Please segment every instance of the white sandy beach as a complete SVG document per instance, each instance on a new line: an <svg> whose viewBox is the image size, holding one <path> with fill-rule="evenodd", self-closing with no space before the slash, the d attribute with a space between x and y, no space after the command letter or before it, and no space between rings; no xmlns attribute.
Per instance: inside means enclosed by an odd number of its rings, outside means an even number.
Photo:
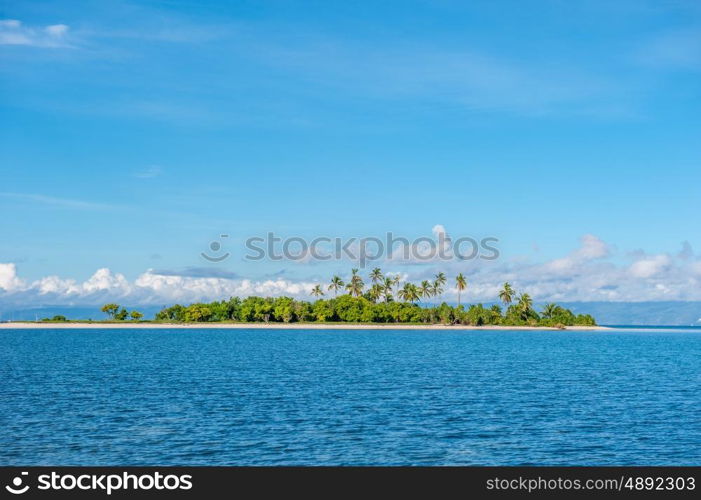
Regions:
<svg viewBox="0 0 701 500"><path fill-rule="evenodd" d="M287 330L296 329L331 330L473 330L549 330L558 331L558 328L514 326L497 326L493 325L481 326L452 325L358 324L349 323L343 324L295 323L139 323L106 323L95 322L91 323L79 322L51 323L33 322L9 322L0 324L0 329L280 329ZM595 330L607 330L611 328L598 326L572 326L565 329L586 331Z"/></svg>

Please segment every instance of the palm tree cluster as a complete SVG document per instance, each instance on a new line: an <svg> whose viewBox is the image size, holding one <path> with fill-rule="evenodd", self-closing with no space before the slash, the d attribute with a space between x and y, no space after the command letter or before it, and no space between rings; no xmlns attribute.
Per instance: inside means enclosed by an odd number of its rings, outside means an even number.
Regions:
<svg viewBox="0 0 701 500"><path fill-rule="evenodd" d="M432 281L424 280L418 285L406 281L403 286L399 288L401 279L399 274L385 275L380 268L376 267L369 274L371 285L366 291L365 284L356 267L352 269L350 279L346 282L338 275L333 276L326 291L333 291L335 298L340 290L346 290L349 296L358 297L363 296L375 302L382 300L388 302L393 301L395 289L398 298L403 301L413 303L429 298L442 296L447 279L442 271L435 275ZM499 292L499 298L507 307L511 305L517 294L510 283L506 282ZM464 275L460 272L455 279L455 288L458 294L458 305L460 305L462 293L466 290L468 283ZM518 308L527 314L532 308L532 300L527 293L518 295ZM316 284L309 294L318 298L325 295L322 285ZM550 308L548 314L552 315L555 304L549 304Z"/></svg>
<svg viewBox="0 0 701 500"><path fill-rule="evenodd" d="M423 280L419 285L407 281L400 287L401 279L398 273L384 275L381 269L376 267L368 274L371 284L369 288L365 289L365 283L359 274L357 268L352 269L350 278L347 283L338 275L333 276L326 291L333 291L335 298L340 290L344 290L352 297L363 297L373 302L393 302L395 293L399 300L413 304L434 297L440 297L444 292L444 288L447 282L446 276L442 271L435 275L433 280ZM518 294L510 283L505 282L499 292L498 297L507 309L507 314L525 321L539 317L538 313L533 308L533 301L528 293ZM462 293L467 289L468 283L464 275L460 272L455 278L455 287L458 297L458 307L461 307ZM565 310L553 303L546 305L542 312L542 318L551 320L559 316ZM316 284L311 291L311 295L318 298L325 295L322 285Z"/></svg>
<svg viewBox="0 0 701 500"><path fill-rule="evenodd" d="M352 269L350 278L347 283L338 275L333 276L326 291L333 291L335 298L340 290L345 290L350 296L357 297L363 296L374 302L382 301L389 302L393 301L395 291L398 298L403 301L412 303L433 297L440 297L444 292L444 287L447 281L445 274L441 272L435 275L433 281L425 280L418 285L406 281L400 289L401 278L399 274L385 275L380 268L375 267L369 274L370 286L366 291L365 283L359 274L357 268ZM316 284L309 293L316 298L326 295L320 284ZM461 287L465 289L466 283L463 276Z"/></svg>

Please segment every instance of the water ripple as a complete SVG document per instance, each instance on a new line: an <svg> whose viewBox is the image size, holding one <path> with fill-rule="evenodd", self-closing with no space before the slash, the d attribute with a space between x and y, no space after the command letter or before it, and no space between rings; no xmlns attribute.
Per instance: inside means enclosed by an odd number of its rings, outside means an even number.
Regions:
<svg viewBox="0 0 701 500"><path fill-rule="evenodd" d="M0 331L4 349L0 350L0 464L74 465L415 464L546 465L698 465L701 461L701 336L686 332L509 332L181 330L32 330Z"/></svg>

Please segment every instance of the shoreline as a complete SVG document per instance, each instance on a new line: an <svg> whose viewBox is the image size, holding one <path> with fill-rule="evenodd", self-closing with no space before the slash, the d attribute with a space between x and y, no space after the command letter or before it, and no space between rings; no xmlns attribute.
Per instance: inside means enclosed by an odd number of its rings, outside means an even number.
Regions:
<svg viewBox="0 0 701 500"><path fill-rule="evenodd" d="M495 325L474 326L464 325L439 325L389 324L360 324L352 323L344 324L322 323L134 323L64 322L60 323L24 322L0 323L0 329L143 329L269 329L292 330L306 329L319 330L475 330L492 330L496 331L513 330L520 330L529 331L533 330L562 331L562 329L551 327L511 326ZM614 330L610 327L598 326L568 326L564 330L595 331Z"/></svg>

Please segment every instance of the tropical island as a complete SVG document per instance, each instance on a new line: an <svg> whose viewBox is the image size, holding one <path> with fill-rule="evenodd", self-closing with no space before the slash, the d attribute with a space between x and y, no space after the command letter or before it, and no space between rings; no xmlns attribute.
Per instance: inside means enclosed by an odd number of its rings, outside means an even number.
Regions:
<svg viewBox="0 0 701 500"><path fill-rule="evenodd" d="M553 303L546 304L540 312L535 310L531 297L526 293L518 294L509 282L505 283L497 296L503 307L497 303L486 308L483 304L461 305L461 296L468 286L466 278L461 273L455 277L454 284L459 297L456 307L443 302L435 304L444 292L447 281L445 273L438 273L432 281L425 280L418 284L407 282L402 284L399 275L385 276L378 267L369 273L370 286L367 286L357 269L353 269L350 278L346 281L335 275L327 285L316 284L310 291L313 301L296 300L290 297L264 297L250 296L246 298L232 297L227 300L195 303L186 306L178 304L161 309L152 321L145 320L139 311L129 311L115 303L105 304L101 309L108 317L108 322L131 323L186 323L340 324L437 325L481 327L486 326L539 328L596 327L596 321L590 314L576 315L570 310ZM62 316L41 320L45 322L65 322L70 320ZM434 304L424 302L434 298ZM328 294L333 297L324 298Z"/></svg>

